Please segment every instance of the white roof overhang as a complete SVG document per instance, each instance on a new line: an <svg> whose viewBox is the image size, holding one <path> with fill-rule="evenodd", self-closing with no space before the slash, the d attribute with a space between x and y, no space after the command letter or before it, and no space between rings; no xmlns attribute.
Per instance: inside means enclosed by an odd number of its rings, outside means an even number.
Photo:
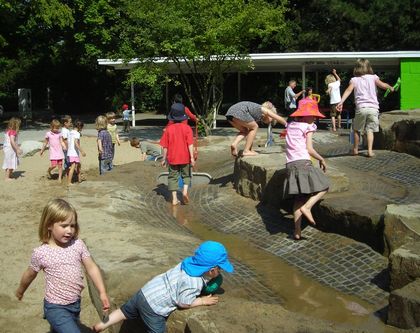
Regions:
<svg viewBox="0 0 420 333"><path fill-rule="evenodd" d="M293 53L266 53L252 54L248 55L253 64L253 69L249 71L262 72L294 72L303 70L308 71L324 70L333 67L343 69L350 69L354 67L355 60L359 58L364 58L369 59L375 71L392 69L399 70L400 60L406 58L420 58L420 51L385 51L383 52L315 52ZM128 62L121 59L114 60L108 59L98 59L98 65L110 66L116 69L129 70L139 63L140 59L134 59ZM152 61L158 64L168 62L168 73L178 73L177 69L174 63L170 61L166 62L166 58L157 58Z"/></svg>

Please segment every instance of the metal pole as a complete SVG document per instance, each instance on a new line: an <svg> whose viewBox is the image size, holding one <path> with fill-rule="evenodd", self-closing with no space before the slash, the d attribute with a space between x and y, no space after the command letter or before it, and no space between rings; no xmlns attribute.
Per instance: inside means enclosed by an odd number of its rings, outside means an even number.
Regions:
<svg viewBox="0 0 420 333"><path fill-rule="evenodd" d="M135 103L134 86L134 82L131 82L131 101L132 119L132 127L135 127Z"/></svg>
<svg viewBox="0 0 420 333"><path fill-rule="evenodd" d="M302 67L302 82L303 80L302 86L302 90L305 90L306 88L306 77L305 64L303 64ZM306 98L305 93L305 92L303 94Z"/></svg>
<svg viewBox="0 0 420 333"><path fill-rule="evenodd" d="M166 81L165 93L166 103L166 112L169 112L169 88L168 81Z"/></svg>
<svg viewBox="0 0 420 333"><path fill-rule="evenodd" d="M213 129L216 129L216 125L217 111L215 100L216 100L216 99L215 82L213 81L212 91L213 97L214 114L213 115Z"/></svg>

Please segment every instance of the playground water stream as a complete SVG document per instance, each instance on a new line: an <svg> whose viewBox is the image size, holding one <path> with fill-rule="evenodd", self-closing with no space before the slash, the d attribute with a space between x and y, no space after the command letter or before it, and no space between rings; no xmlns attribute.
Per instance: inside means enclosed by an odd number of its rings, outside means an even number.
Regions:
<svg viewBox="0 0 420 333"><path fill-rule="evenodd" d="M223 243L228 250L229 256L250 267L257 273L262 282L266 286L280 299L280 303L288 310L339 324L350 329L358 329L370 332L381 332L386 333L397 332L399 330L384 324L378 313L386 304L378 308L356 297L342 293L332 288L323 285L307 277L297 269L288 264L280 258L258 248L251 243L235 235L221 233L199 222L199 216L190 205L187 210L182 207L174 207L168 206L168 212L176 218L177 222L185 227L202 240L211 239ZM241 296L245 299L253 299L245 290Z"/></svg>

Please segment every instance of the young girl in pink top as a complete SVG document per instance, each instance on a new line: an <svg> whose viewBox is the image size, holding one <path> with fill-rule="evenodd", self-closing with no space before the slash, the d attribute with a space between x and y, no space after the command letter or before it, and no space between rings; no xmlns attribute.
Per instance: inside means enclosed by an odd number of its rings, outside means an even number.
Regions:
<svg viewBox="0 0 420 333"><path fill-rule="evenodd" d="M20 119L13 117L9 120L7 129L4 136L3 153L4 151L4 159L2 168L5 170L5 180L8 181L13 180L12 176L13 172L17 167L19 163L18 157L22 152L19 147L17 139L21 121Z"/></svg>
<svg viewBox="0 0 420 333"><path fill-rule="evenodd" d="M62 178L63 164L64 154L63 150L68 150L63 140L62 135L60 132L61 124L58 120L53 119L50 125L51 130L46 133L45 138L44 144L41 150L40 155L42 156L45 150L47 145L49 145L50 166L47 171L49 179L52 177L51 171L55 168L58 167L58 181L61 182Z"/></svg>
<svg viewBox="0 0 420 333"><path fill-rule="evenodd" d="M61 199L53 199L47 203L42 213L39 228L39 237L42 245L34 249L29 267L24 273L15 296L21 301L25 292L40 270L44 270L46 285L45 284L44 315L55 333L80 333L79 321L81 292L84 287L83 280L83 266L99 292L104 312L109 309L109 301L100 271L91 257L89 252L83 241L78 239L79 227L77 219L77 214L73 206Z"/></svg>
<svg viewBox="0 0 420 333"><path fill-rule="evenodd" d="M373 74L372 67L367 59L358 59L354 68L353 73L355 77L352 78L348 87L345 91L340 101L337 105L337 111L341 112L343 107L344 102L354 90L354 95L356 108L355 117L353 121L354 140L353 155L358 155L358 149L360 138L360 134L367 134L368 157L374 157L373 148L374 132L379 132L379 105L377 97L377 87L385 90L389 89L393 92L395 89L388 84L381 81L378 76Z"/></svg>
<svg viewBox="0 0 420 333"><path fill-rule="evenodd" d="M324 118L325 116L320 113L316 101L310 98L305 98L299 102L298 110L289 116L295 119L287 126L286 143L286 161L287 177L284 186L284 196L295 196L293 210L295 231L293 236L295 240L301 239L301 224L302 216L305 216L310 224L316 225L310 209L327 193L329 186L328 178L324 174L326 171L326 164L324 159L314 149L312 143L312 137L317 128L314 121L317 117ZM319 165L323 172L312 165L311 157L319 161Z"/></svg>

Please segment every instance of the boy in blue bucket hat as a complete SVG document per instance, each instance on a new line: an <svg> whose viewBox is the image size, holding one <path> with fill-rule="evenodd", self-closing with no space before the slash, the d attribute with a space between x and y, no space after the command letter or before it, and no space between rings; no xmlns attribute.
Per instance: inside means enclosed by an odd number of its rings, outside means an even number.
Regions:
<svg viewBox="0 0 420 333"><path fill-rule="evenodd" d="M215 305L218 301L218 296L209 295L205 296L200 296L201 292L208 282L220 276L221 269L229 273L233 273L234 269L228 258L227 252L224 246L220 243L213 241L205 241L196 250L193 256L186 258L180 263L166 272L155 277L147 283L130 299L119 309L114 311L106 318L101 322L97 323L92 329L96 332L100 332L112 325L124 320L141 318L147 328L147 333L164 333L166 328L166 321L168 316L177 308L186 309L201 306Z"/></svg>

